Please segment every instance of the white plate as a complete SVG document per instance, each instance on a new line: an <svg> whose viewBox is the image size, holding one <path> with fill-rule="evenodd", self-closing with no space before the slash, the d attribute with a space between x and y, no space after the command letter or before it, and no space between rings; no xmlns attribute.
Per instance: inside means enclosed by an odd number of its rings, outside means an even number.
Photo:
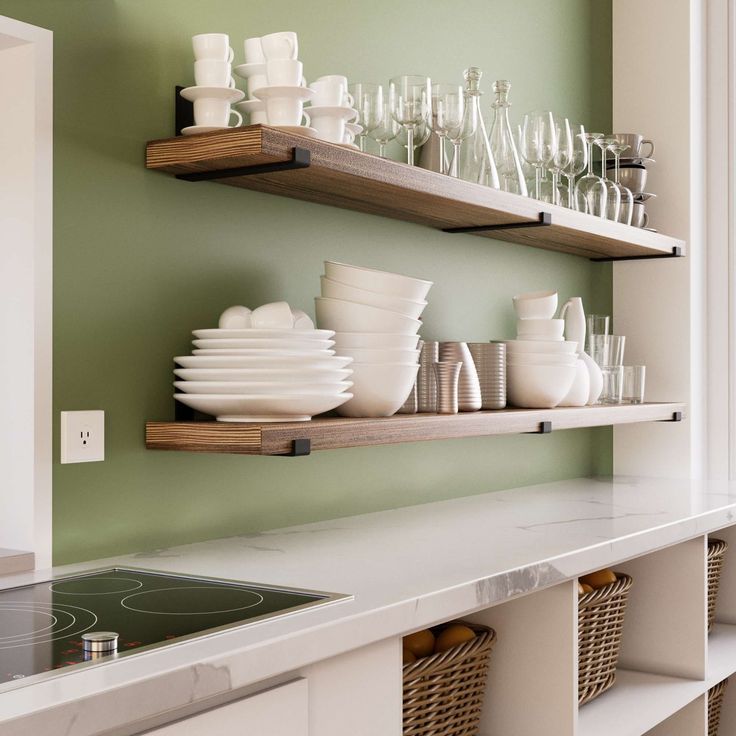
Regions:
<svg viewBox="0 0 736 736"><path fill-rule="evenodd" d="M318 138L319 136L318 131L314 128L301 125L297 126L279 125L268 125L270 127L289 133L301 135L312 138Z"/></svg>
<svg viewBox="0 0 736 736"><path fill-rule="evenodd" d="M216 338L214 339L196 339L192 341L196 348L205 349L244 349L281 350L297 352L308 351L326 350L334 346L334 341L330 340L265 339L232 339Z"/></svg>
<svg viewBox="0 0 736 736"><path fill-rule="evenodd" d="M641 157L626 157L628 158L621 157L619 163L621 166L633 164L640 165L655 164L656 162L655 158Z"/></svg>
<svg viewBox="0 0 736 736"><path fill-rule="evenodd" d="M358 116L358 111L355 109L348 106L310 106L307 111L311 118L321 115L325 115L333 117L341 116L347 120L355 120Z"/></svg>
<svg viewBox="0 0 736 736"><path fill-rule="evenodd" d="M174 385L177 390L188 394L249 395L292 395L303 396L308 395L333 396L348 389L354 384L350 381L344 381L331 384L263 381L234 382L230 381L188 381L175 381Z"/></svg>
<svg viewBox="0 0 736 736"><path fill-rule="evenodd" d="M245 93L237 89L217 87L194 86L183 89L180 93L181 97L192 102L201 98L207 98L224 99L231 103L238 102L245 97Z"/></svg>
<svg viewBox="0 0 736 736"><path fill-rule="evenodd" d="M245 63L233 67L232 70L234 73L242 78L246 79L253 75L261 75L266 74L266 63Z"/></svg>
<svg viewBox="0 0 736 736"><path fill-rule="evenodd" d="M351 132L355 135L358 135L363 132L363 127L356 123L346 123L345 128Z"/></svg>
<svg viewBox="0 0 736 736"><path fill-rule="evenodd" d="M351 399L353 395L349 393L336 393L331 396L312 395L299 397L295 396L273 395L252 396L248 395L237 396L221 395L174 394L175 399L196 410L217 417L218 421L231 422L267 422L308 421L313 416L333 409Z"/></svg>
<svg viewBox="0 0 736 736"><path fill-rule="evenodd" d="M175 363L186 368L226 368L231 369L258 368L263 370L272 368L277 369L306 369L317 370L342 369L352 363L352 359L348 357L334 356L315 357L311 355L285 356L278 356L260 351L255 351L256 355L245 356L241 355L193 355L174 357Z"/></svg>
<svg viewBox="0 0 736 736"><path fill-rule="evenodd" d="M211 329L199 329L192 332L195 338L202 339L267 339L328 340L332 339L335 333L330 330L263 329L226 329L215 328Z"/></svg>
<svg viewBox="0 0 736 736"><path fill-rule="evenodd" d="M283 97L299 99L305 102L311 100L316 93L308 87L296 86L267 86L252 91L251 96L259 99L264 100L270 97Z"/></svg>
<svg viewBox="0 0 736 736"><path fill-rule="evenodd" d="M248 99L234 104L233 107L243 114L249 115L256 111L260 111L264 109L264 101Z"/></svg>
<svg viewBox="0 0 736 736"><path fill-rule="evenodd" d="M186 127L181 130L182 135L188 136L223 130L235 129L238 126L201 126L195 125Z"/></svg>
<svg viewBox="0 0 736 736"><path fill-rule="evenodd" d="M270 368L266 369L254 368L179 368L174 370L174 374L179 378L186 381L216 381L233 382L276 381L284 383L301 383L306 382L325 385L335 384L348 379L353 373L352 369L318 368Z"/></svg>
<svg viewBox="0 0 736 736"><path fill-rule="evenodd" d="M313 349L303 350L291 349L293 350L258 349L219 348L215 349L206 348L204 349L194 349L191 354L195 355L232 356L251 357L264 356L272 358L292 357L303 358L324 358L336 355L334 350L317 350Z"/></svg>
<svg viewBox="0 0 736 736"><path fill-rule="evenodd" d="M360 150L359 146L353 143L338 143L334 144L351 150Z"/></svg>

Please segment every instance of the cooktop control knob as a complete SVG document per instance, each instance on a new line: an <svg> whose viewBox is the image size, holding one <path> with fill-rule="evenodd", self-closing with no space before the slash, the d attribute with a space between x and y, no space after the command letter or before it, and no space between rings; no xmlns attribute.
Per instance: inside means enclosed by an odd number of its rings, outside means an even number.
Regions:
<svg viewBox="0 0 736 736"><path fill-rule="evenodd" d="M83 647L85 652L104 653L111 653L117 651L119 634L117 632L101 631L97 631L82 634Z"/></svg>

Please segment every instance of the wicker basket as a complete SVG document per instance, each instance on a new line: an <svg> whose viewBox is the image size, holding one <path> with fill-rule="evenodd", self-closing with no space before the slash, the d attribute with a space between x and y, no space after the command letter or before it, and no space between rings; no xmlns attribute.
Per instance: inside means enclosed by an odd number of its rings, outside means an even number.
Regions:
<svg viewBox="0 0 736 736"><path fill-rule="evenodd" d="M579 649L578 700L580 705L588 702L607 690L614 684L625 612L629 591L633 582L632 578L622 573L616 573L617 581L598 589L580 596L578 604L578 639Z"/></svg>
<svg viewBox="0 0 736 736"><path fill-rule="evenodd" d="M403 667L403 736L477 736L486 686L490 654L496 639L496 633L490 628L462 621L458 622L476 631L476 637L472 640L441 653L428 656Z"/></svg>
<svg viewBox="0 0 736 736"><path fill-rule="evenodd" d="M719 727L721 710L725 689L728 684L728 679L727 678L708 690L708 736L717 736Z"/></svg>
<svg viewBox="0 0 736 736"><path fill-rule="evenodd" d="M728 548L728 544L724 541L709 537L708 542L707 562L708 600L708 631L710 632L714 623L717 597L719 589L721 573L723 565L724 556Z"/></svg>

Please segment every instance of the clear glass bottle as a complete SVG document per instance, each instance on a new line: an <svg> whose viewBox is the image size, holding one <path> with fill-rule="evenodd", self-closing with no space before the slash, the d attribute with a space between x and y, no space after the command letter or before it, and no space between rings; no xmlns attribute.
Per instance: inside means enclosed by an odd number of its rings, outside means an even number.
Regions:
<svg viewBox="0 0 736 736"><path fill-rule="evenodd" d="M480 97L482 93L479 88L482 71L476 67L471 67L464 71L466 105L474 107L477 120L477 125L474 134L462 142L459 158L459 175L461 179L499 188L499 178L480 108Z"/></svg>
<svg viewBox="0 0 736 736"><path fill-rule="evenodd" d="M510 124L508 111L511 104L508 100L511 83L505 80L497 80L494 84L494 93L497 97L492 104L494 115L489 137L491 152L497 168L500 185L502 190L528 196L527 185L519 155Z"/></svg>

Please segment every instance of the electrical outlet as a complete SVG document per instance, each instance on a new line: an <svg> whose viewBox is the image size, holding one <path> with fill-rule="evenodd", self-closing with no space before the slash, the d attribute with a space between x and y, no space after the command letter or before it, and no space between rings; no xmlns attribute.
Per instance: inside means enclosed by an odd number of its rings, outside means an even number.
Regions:
<svg viewBox="0 0 736 736"><path fill-rule="evenodd" d="M104 461L105 457L104 447L105 415L104 411L96 410L92 411L61 411L61 463L65 464Z"/></svg>

